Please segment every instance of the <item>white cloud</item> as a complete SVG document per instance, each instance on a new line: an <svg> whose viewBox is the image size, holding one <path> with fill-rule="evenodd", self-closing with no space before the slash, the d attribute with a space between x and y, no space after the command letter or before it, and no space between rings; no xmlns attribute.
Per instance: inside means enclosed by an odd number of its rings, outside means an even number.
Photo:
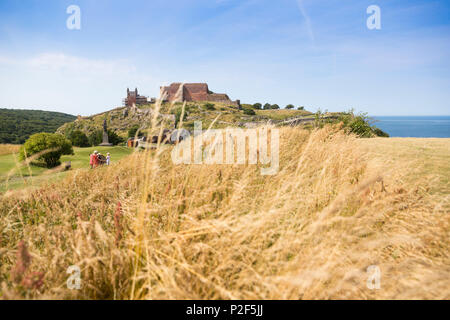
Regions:
<svg viewBox="0 0 450 320"><path fill-rule="evenodd" d="M0 64L7 65L15 65L20 67L29 68L47 69L53 71L69 72L79 74L98 74L107 75L129 73L134 72L136 69L131 63L126 60L112 60L92 59L68 55L61 53L43 53L30 58L18 59L7 57L0 57Z"/></svg>
<svg viewBox="0 0 450 320"><path fill-rule="evenodd" d="M126 93L127 86L138 86L144 94L155 86L151 81L151 76L141 71L137 72L135 67L128 60L112 59L94 59L69 55L62 53L43 53L28 57L22 57L0 56L0 85L4 90L0 90L0 107L29 108L58 111L74 114L88 115L110 109L121 105L122 99ZM10 92L23 92L17 95Z"/></svg>
<svg viewBox="0 0 450 320"><path fill-rule="evenodd" d="M315 37L312 26L311 21L303 5L303 0L297 0L297 3L300 11L305 21L305 25L307 29L308 35L312 42L314 43L315 41Z"/></svg>

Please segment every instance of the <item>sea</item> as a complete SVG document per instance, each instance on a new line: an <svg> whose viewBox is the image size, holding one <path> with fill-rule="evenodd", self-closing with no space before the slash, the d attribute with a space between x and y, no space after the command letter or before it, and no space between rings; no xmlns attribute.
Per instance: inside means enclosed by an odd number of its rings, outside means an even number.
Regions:
<svg viewBox="0 0 450 320"><path fill-rule="evenodd" d="M430 137L439 138L450 138L450 116L373 116L374 123L373 124L390 135L390 137L421 137L426 138Z"/></svg>

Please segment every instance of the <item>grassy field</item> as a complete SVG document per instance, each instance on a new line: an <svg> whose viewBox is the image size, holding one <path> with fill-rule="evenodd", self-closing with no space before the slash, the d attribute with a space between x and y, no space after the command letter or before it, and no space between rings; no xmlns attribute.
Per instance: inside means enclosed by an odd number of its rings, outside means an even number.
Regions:
<svg viewBox="0 0 450 320"><path fill-rule="evenodd" d="M421 179L426 179L432 181L430 193L445 196L450 194L450 139L440 138L374 138L372 139L362 139L358 140L359 143L370 156L372 160L387 168L396 168L396 164L402 164L409 169L409 173L405 178L407 183L411 184ZM385 174L393 172L389 169Z"/></svg>
<svg viewBox="0 0 450 320"><path fill-rule="evenodd" d="M0 198L0 298L9 299L33 298L86 299L450 299L448 192L448 154L450 139L359 139L331 126L311 132L297 128L282 128L280 134L280 171L275 176L261 176L258 165L173 165L168 150L135 153L122 161L100 170L74 170L56 184L46 184L25 193L11 192ZM69 290L66 286L68 266L80 266L82 282L81 290ZM369 290L367 267L377 265L381 271L381 290Z"/></svg>
<svg viewBox="0 0 450 320"><path fill-rule="evenodd" d="M0 144L0 156L19 152L20 146L21 145L7 144Z"/></svg>
<svg viewBox="0 0 450 320"><path fill-rule="evenodd" d="M18 154L9 152L11 153L0 155L0 192L26 187L35 187L44 182L53 182L66 176L68 172L55 169L51 170L38 166L31 165L29 167L20 163L18 159ZM133 152L133 150L125 147L91 147L87 148L74 148L74 155L66 155L61 157L61 163L71 161L72 170L89 168L89 156L95 149L103 154L110 152L112 162L117 161ZM14 149L10 148L14 152L18 151L18 147Z"/></svg>

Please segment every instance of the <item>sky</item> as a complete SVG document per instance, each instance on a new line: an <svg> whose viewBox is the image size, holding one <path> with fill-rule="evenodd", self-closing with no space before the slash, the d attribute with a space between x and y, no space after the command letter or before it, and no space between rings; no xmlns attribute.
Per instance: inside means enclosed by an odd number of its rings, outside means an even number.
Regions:
<svg viewBox="0 0 450 320"><path fill-rule="evenodd" d="M207 82L211 91L229 94L231 100L240 99L242 103L265 103L302 106L311 111L346 111L352 109L372 115L450 115L450 1L416 0L174 0L68 0L0 0L0 108L37 109L57 111L78 115L91 115L120 106L128 88L138 88L140 94L158 98L160 86L176 82ZM67 8L72 5L80 7L80 29L69 29ZM373 14L366 11L371 4L380 7L380 29L369 29L366 22Z"/></svg>

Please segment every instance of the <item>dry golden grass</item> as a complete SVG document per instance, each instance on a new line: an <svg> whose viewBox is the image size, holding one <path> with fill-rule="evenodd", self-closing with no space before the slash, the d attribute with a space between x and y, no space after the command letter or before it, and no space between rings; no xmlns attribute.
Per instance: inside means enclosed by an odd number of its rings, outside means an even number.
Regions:
<svg viewBox="0 0 450 320"><path fill-rule="evenodd" d="M136 153L110 167L92 171L75 171L56 185L47 185L35 191L5 195L0 203L0 298L100 299L429 299L450 298L449 217L444 205L449 195L437 198L428 192L437 180L416 178L413 182L405 182L412 168L401 162L394 162L387 167L362 146L356 137L347 135L336 127L329 126L312 132L295 128L282 128L280 139L280 172L273 176L261 176L258 166L228 165L172 165L169 150ZM81 290L70 290L66 287L67 267L77 264L81 269ZM381 268L381 290L369 290L366 285L367 276L366 269L371 264Z"/></svg>
<svg viewBox="0 0 450 320"><path fill-rule="evenodd" d="M20 146L21 145L5 144L0 144L0 156L19 152Z"/></svg>
<svg viewBox="0 0 450 320"><path fill-rule="evenodd" d="M369 153L371 158L377 161L379 166L383 166L388 168L397 166L401 164L405 165L408 169L408 174L404 177L407 183L412 183L418 179L423 179L434 180L429 186L432 188L431 193L445 196L450 194L450 138L374 138L372 139L362 139L358 140L359 145L362 146L364 151Z"/></svg>

